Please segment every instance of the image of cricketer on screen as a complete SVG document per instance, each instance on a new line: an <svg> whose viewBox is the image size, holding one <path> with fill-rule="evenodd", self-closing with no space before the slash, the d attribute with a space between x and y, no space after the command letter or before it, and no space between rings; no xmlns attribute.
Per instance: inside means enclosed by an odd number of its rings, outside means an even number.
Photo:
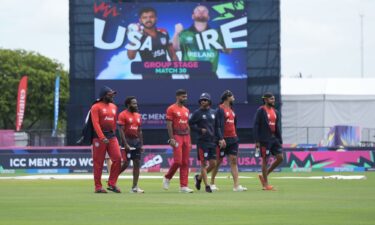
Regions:
<svg viewBox="0 0 375 225"><path fill-rule="evenodd" d="M229 1L227 2L208 2L201 6L191 2L179 2L167 3L163 2L137 3L111 3L112 7L118 8L119 14L113 18L105 17L97 13L94 18L95 48L95 71L97 80L142 80L145 74L149 74L151 79L161 79L165 78L182 79L198 78L205 77L211 79L247 79L246 67L247 43L247 13L244 6L244 1ZM177 62L196 62L197 67L186 66ZM149 63L163 63L163 71ZM173 33L173 38L168 35ZM222 54L224 52L231 54Z"/></svg>

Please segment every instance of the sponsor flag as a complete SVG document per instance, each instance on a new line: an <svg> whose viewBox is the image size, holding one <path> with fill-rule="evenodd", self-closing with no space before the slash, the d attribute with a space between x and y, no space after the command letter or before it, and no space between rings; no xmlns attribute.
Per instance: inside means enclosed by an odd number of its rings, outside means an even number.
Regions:
<svg viewBox="0 0 375 225"><path fill-rule="evenodd" d="M16 131L18 131L21 129L24 117L25 108L26 106L27 88L27 82L28 78L27 76L23 76L20 81L18 89L17 105L16 118Z"/></svg>

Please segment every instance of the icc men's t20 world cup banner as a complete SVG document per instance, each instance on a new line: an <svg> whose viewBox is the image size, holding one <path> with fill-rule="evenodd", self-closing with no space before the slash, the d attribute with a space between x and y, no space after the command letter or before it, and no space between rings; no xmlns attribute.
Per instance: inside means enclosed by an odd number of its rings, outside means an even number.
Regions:
<svg viewBox="0 0 375 225"><path fill-rule="evenodd" d="M118 91L118 97L122 98L128 95L136 95L140 104L158 104L169 103L174 100L175 89L183 88L187 90L190 98L197 99L202 92L209 92L215 101L225 89L229 89L233 91L238 102L246 102L247 94L247 62L246 58L247 38L247 17L243 0L236 1L193 3L189 2L151 3L113 3L95 2L94 7L94 26L96 93L104 85L110 86ZM155 93L149 94L152 89Z"/></svg>

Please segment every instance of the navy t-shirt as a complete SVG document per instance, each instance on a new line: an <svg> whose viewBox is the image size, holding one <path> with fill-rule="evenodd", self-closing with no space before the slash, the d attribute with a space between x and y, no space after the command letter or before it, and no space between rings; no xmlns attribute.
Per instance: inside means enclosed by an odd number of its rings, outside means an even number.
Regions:
<svg viewBox="0 0 375 225"><path fill-rule="evenodd" d="M151 37L152 41L152 50L149 50L149 48L147 48L141 51L139 51L142 61L167 61L167 49L170 44L169 41L169 36L167 32L164 29L158 28L156 32L157 33L156 37ZM142 47L144 43L149 36L150 35L144 34L141 39L141 45Z"/></svg>
<svg viewBox="0 0 375 225"><path fill-rule="evenodd" d="M205 109L199 108L192 114L190 120L189 118L189 122L190 128L198 133L198 143L216 143L217 137L216 139L215 130L215 118L216 110L209 108L210 109ZM203 128L207 130L206 134L202 134L201 129Z"/></svg>

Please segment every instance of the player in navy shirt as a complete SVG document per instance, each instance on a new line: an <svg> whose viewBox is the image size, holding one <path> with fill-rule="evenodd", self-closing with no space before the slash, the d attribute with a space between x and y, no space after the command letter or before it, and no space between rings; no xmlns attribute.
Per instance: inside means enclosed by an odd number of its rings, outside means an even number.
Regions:
<svg viewBox="0 0 375 225"><path fill-rule="evenodd" d="M211 189L218 189L214 185L215 177L218 171L218 169L225 155L227 155L231 169L232 174L234 183L233 191L238 192L245 191L248 189L239 184L238 173L237 157L239 148L238 140L236 123L237 119L232 107L235 99L233 93L229 90L225 90L221 97L221 103L217 109L216 118L216 131L219 139L218 144L219 142L220 152L216 154L218 154L218 162L216 168L213 170L211 183L212 183Z"/></svg>
<svg viewBox="0 0 375 225"><path fill-rule="evenodd" d="M205 185L205 191L211 193L212 191L207 180L207 173L211 172L216 166L216 153L217 139L215 133L215 115L216 111L211 108L211 96L207 93L202 93L199 100L200 108L194 112L189 120L190 129L198 133L197 150L198 155L198 159L201 163L201 173L196 175L195 176L195 187L200 191L202 179ZM208 161L208 168L206 165Z"/></svg>
<svg viewBox="0 0 375 225"><path fill-rule="evenodd" d="M263 190L275 190L273 186L268 184L268 177L271 172L278 166L282 163L283 159L282 148L282 133L281 116L279 112L275 109L275 98L273 94L267 91L262 97L264 104L263 106L259 107L256 113L254 121L254 137L256 144L256 148L260 149L260 151L262 158L262 174L259 175L259 178L263 187ZM276 160L275 159L268 169L267 164L269 157L269 153L275 156Z"/></svg>

